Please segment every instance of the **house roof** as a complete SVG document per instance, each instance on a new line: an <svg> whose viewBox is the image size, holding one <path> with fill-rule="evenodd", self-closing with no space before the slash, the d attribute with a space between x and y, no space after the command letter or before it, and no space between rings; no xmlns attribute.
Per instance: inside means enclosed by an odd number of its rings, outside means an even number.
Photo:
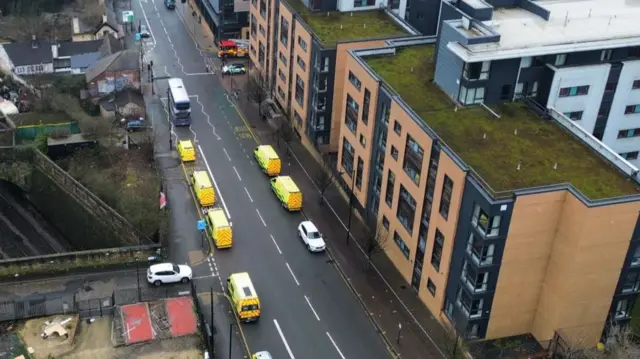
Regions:
<svg viewBox="0 0 640 359"><path fill-rule="evenodd" d="M100 101L100 105L106 110L111 111L115 110L116 106L120 108L124 107L130 104L134 104L140 107L144 107L144 99L141 93L138 91L127 89L127 90L118 92L105 97Z"/></svg>
<svg viewBox="0 0 640 359"><path fill-rule="evenodd" d="M101 45L102 47L103 41L101 40L94 40L90 41L68 42L61 42L58 51L58 57L71 56L99 52Z"/></svg>
<svg viewBox="0 0 640 359"><path fill-rule="evenodd" d="M86 72L86 81L90 82L98 76L106 71L112 71L135 70L139 69L140 63L140 55L136 50L132 49L121 51L103 58Z"/></svg>
<svg viewBox="0 0 640 359"><path fill-rule="evenodd" d="M41 64L52 63L53 59L52 51L51 49L52 41L46 40L38 40L32 41L6 44L2 45L14 66L20 66Z"/></svg>
<svg viewBox="0 0 640 359"><path fill-rule="evenodd" d="M124 50L124 45L121 40L116 38L111 34L107 34L107 35L103 37L101 46L100 51L103 55L107 56Z"/></svg>

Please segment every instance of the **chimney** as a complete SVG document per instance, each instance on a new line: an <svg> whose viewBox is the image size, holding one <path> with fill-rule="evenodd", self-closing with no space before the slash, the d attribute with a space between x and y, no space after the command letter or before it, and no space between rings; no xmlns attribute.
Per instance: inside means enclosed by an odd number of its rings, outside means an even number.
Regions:
<svg viewBox="0 0 640 359"><path fill-rule="evenodd" d="M34 35L36 34L32 35L32 48L34 48L34 49L38 47L38 44L36 40L36 35Z"/></svg>
<svg viewBox="0 0 640 359"><path fill-rule="evenodd" d="M73 23L73 34L78 34L80 33L79 18L74 16L72 21Z"/></svg>
<svg viewBox="0 0 640 359"><path fill-rule="evenodd" d="M102 21L103 23L107 23L107 16L108 15L104 14L102 16Z"/></svg>

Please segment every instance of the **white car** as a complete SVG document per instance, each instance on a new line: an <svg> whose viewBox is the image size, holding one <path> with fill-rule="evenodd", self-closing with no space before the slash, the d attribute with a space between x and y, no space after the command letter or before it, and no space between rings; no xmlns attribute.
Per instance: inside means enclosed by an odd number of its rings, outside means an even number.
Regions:
<svg viewBox="0 0 640 359"><path fill-rule="evenodd" d="M161 263L150 266L147 271L147 279L149 283L158 286L163 284L183 282L184 283L188 283L192 278L192 269L186 265L178 265L170 263Z"/></svg>
<svg viewBox="0 0 640 359"><path fill-rule="evenodd" d="M269 352L265 351L261 351L252 355L252 359L273 359Z"/></svg>
<svg viewBox="0 0 640 359"><path fill-rule="evenodd" d="M311 252L321 252L326 249L326 245L322 235L311 221L303 221L298 227L298 234L303 241L307 247Z"/></svg>
<svg viewBox="0 0 640 359"><path fill-rule="evenodd" d="M150 37L150 33L146 25L142 24L141 24L139 28L139 33L141 38L146 38Z"/></svg>

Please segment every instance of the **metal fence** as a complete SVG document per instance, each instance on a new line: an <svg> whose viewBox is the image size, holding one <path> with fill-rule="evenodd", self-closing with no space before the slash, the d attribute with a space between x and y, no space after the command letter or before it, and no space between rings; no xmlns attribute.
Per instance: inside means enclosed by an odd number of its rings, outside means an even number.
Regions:
<svg viewBox="0 0 640 359"><path fill-rule="evenodd" d="M194 283L191 281L191 293L195 307L196 314L198 318L200 330L201 335L207 351L210 355L211 359L215 357L214 334L215 328L213 327L213 323L209 324L205 318L201 306L199 299L197 296L197 291ZM213 313L213 305L211 310Z"/></svg>
<svg viewBox="0 0 640 359"><path fill-rule="evenodd" d="M114 314L116 306L183 296L191 294L191 286L185 286L131 288L117 289L110 293L105 293L101 295L71 294L45 296L34 296L24 299L0 301L0 322L21 320L54 315L77 314L82 318L109 316Z"/></svg>

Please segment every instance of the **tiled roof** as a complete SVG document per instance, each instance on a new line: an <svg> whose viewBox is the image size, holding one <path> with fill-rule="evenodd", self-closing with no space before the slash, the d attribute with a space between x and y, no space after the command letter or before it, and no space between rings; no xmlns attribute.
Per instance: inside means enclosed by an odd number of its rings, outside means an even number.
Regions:
<svg viewBox="0 0 640 359"><path fill-rule="evenodd" d="M86 76L86 81L90 82L105 71L137 70L140 65L140 55L135 49L129 49L105 57L87 71Z"/></svg>
<svg viewBox="0 0 640 359"><path fill-rule="evenodd" d="M46 40L38 40L32 41L6 44L2 45L14 66L20 66L42 64L52 63L53 61L52 48L51 50L52 41Z"/></svg>
<svg viewBox="0 0 640 359"><path fill-rule="evenodd" d="M61 42L58 51L58 56L60 57L77 55L98 52L103 43L103 40L94 40L90 41L68 42Z"/></svg>

